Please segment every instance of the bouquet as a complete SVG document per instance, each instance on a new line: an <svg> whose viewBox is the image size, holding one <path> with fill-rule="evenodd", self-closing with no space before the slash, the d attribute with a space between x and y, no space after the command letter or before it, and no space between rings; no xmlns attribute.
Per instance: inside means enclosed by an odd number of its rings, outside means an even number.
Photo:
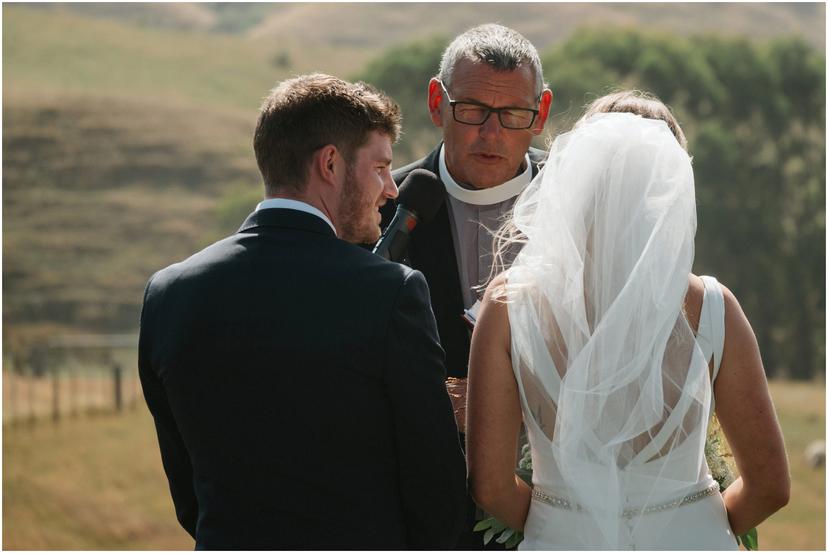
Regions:
<svg viewBox="0 0 828 553"><path fill-rule="evenodd" d="M721 493L735 480L733 456L722 432L718 420L715 415L711 419L705 444L705 456L713 479L718 483ZM523 534L509 527L494 517L489 517L481 520L474 527L474 531L484 531L483 542L486 546L493 538L497 543L504 544L507 549L514 549L523 539ZM516 474L531 487L532 473L531 447L527 443L521 450L522 456L518 463ZM758 531L754 528L744 534L737 536L737 541L748 550L758 550Z"/></svg>

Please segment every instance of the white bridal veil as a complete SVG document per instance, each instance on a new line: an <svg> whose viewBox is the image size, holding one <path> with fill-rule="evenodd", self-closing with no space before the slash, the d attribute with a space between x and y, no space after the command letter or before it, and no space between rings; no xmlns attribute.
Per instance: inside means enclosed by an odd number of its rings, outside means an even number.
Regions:
<svg viewBox="0 0 828 553"><path fill-rule="evenodd" d="M594 115L554 142L546 166L520 197L514 209L514 223L528 240L509 271L507 289L515 366L531 433L534 428L535 485L552 487L582 513L580 526L583 542L597 548L619 548L623 527L632 532L643 513L694 490L707 472L703 449L711 394L707 368L682 311L693 259L696 224L694 182L690 159L663 122L625 113Z"/></svg>

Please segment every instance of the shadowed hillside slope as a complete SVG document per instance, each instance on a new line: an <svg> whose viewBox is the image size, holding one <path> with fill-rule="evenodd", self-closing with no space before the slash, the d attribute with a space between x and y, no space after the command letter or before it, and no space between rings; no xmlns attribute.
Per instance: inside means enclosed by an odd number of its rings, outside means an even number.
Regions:
<svg viewBox="0 0 828 553"><path fill-rule="evenodd" d="M8 96L4 105L3 306L6 337L14 344L44 323L101 332L134 332L144 285L149 275L163 266L186 257L221 232L230 232L233 228L216 228L216 207L227 192L255 188L258 178L249 145L253 120L194 109L104 97L52 96L32 97Z"/></svg>

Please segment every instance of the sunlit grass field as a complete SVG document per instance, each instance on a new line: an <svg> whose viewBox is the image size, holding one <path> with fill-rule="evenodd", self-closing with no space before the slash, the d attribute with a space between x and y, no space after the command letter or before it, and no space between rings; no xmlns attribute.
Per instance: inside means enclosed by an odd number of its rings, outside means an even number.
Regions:
<svg viewBox="0 0 828 553"><path fill-rule="evenodd" d="M69 550L86 549L193 549L194 543L176 521L161 463L151 419L144 405L139 404L122 415L98 415L64 419L56 424L45 418L32 426L24 424L3 427L3 549Z"/></svg>
<svg viewBox="0 0 828 553"><path fill-rule="evenodd" d="M122 415L102 415L67 418L56 424L44 420L32 426L22 424L3 427L3 549L193 549L193 541L177 524L168 492L150 416L142 403ZM808 443L825 437L825 392L823 383L772 382L771 389L786 438L793 479L792 499L789 505L759 527L759 544L761 550L825 550L825 470L808 468L803 452Z"/></svg>
<svg viewBox="0 0 828 553"><path fill-rule="evenodd" d="M798 383L775 381L770 384L772 397L781 423L788 453L792 478L791 501L787 506L759 527L759 548L763 550L824 550L826 546L825 537L826 533L825 468L815 469L808 466L804 452L810 442L825 439L825 387L823 382L807 383Z"/></svg>

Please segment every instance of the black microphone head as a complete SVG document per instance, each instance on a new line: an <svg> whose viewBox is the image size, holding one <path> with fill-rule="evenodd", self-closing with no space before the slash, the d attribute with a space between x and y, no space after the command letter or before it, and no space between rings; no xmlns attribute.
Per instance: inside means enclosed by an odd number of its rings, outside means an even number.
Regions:
<svg viewBox="0 0 828 553"><path fill-rule="evenodd" d="M400 185L397 201L398 206L402 207L414 213L421 223L430 221L436 214L442 204L445 189L443 184L434 173L425 169L419 168L410 172Z"/></svg>

